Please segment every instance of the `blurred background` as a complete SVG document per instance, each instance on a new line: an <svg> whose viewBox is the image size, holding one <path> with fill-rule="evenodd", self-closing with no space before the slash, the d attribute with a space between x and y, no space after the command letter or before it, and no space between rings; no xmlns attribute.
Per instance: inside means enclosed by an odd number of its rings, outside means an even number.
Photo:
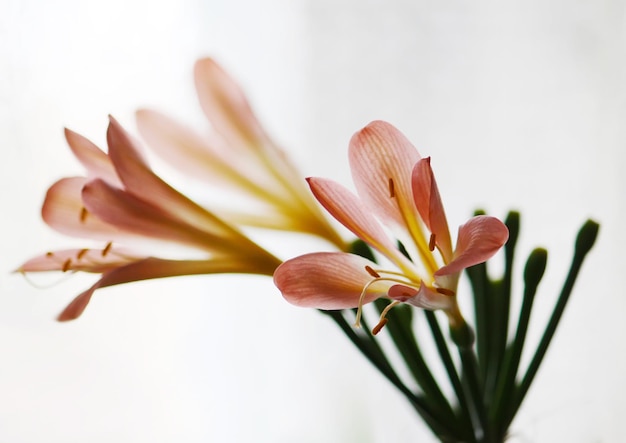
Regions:
<svg viewBox="0 0 626 443"><path fill-rule="evenodd" d="M63 0L0 0L0 167L2 219L0 277L0 442L384 442L435 441L397 392L354 350L335 326L315 311L288 306L268 278L232 276L188 277L132 284L99 291L81 319L62 325L53 319L74 296L95 281L93 277L52 275L30 281L10 272L35 254L80 243L52 232L40 219L39 210L46 188L59 177L83 174L64 141L62 128L69 127L104 147L108 113L134 132L134 109L149 106L206 130L193 88L192 65L198 57L212 55L240 81L266 128L292 156L304 174L330 177L350 186L346 147L352 134L373 119L386 119L402 130L424 155L430 155L451 226L460 225L479 207L501 218L512 208L523 212L517 267L519 285L524 257L537 245L549 249L548 267L536 303L528 344L535 343L567 271L577 228L590 216L601 223L600 237L585 266L548 355L512 429L512 442L615 442L624 439L622 420L626 411L626 358L624 354L626 299L622 285L625 241L623 233L626 142L626 18L624 1L550 0L546 1L310 0L123 0L93 1Z"/></svg>

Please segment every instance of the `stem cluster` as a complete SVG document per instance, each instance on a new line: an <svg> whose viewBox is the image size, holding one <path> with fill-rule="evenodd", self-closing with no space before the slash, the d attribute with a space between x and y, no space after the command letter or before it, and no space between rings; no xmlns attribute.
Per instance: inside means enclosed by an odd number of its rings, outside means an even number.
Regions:
<svg viewBox="0 0 626 443"><path fill-rule="evenodd" d="M498 443L505 441L508 430L526 395L550 344L563 313L584 259L594 243L600 226L590 220L583 225L578 234L571 266L540 340L526 369L520 365L535 296L547 265L547 250L540 248L533 250L526 261L523 278L524 284L522 303L518 313L511 312L514 255L519 232L519 212L510 212L505 221L510 233L509 240L504 249L505 263L503 275L497 281L489 277L486 263L469 268L467 272L474 297L475 331L466 323L451 328L448 340L434 311L423 311L438 356L445 370L452 395L445 395L420 345L426 337L417 337L415 310L409 306L398 306L389 312L385 329L397 351L401 356L412 379L410 383L399 377L382 345L372 334L366 318L362 318L362 329L357 330L352 327L355 311L321 311L330 317L361 352L405 397L435 435L443 442ZM374 255L362 241L356 241L352 251L372 260ZM384 309L386 302L378 299L374 304L379 313ZM514 328L509 328L509 318L516 322Z"/></svg>

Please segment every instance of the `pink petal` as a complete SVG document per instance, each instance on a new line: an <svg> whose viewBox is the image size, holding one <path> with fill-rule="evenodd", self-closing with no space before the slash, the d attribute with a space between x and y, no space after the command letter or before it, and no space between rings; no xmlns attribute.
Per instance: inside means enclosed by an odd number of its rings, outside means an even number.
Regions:
<svg viewBox="0 0 626 443"><path fill-rule="evenodd" d="M231 239L209 231L200 230L176 218L172 213L139 198L132 194L118 188L114 188L104 181L97 179L84 186L82 195L84 203L88 210L101 220L124 231L147 237L171 241L215 252L233 249L230 245Z"/></svg>
<svg viewBox="0 0 626 443"><path fill-rule="evenodd" d="M270 200L274 198L271 193L284 197L286 193L284 188L277 184L275 179L265 165L256 161L256 158L241 152L235 152L229 147L223 145L223 141L214 138L204 139L195 134L192 130L157 112L143 109L136 113L138 129L149 145L158 155L186 174L192 175L205 181L245 192L256 198Z"/></svg>
<svg viewBox="0 0 626 443"><path fill-rule="evenodd" d="M355 134L350 141L349 158L353 179L359 196L370 209L385 222L397 226L405 227L407 218L415 219L416 212L414 206L411 189L411 174L413 167L420 157L417 151L404 135L390 124L382 121L374 121ZM392 186L389 181L394 181Z"/></svg>
<svg viewBox="0 0 626 443"><path fill-rule="evenodd" d="M377 221L357 197L341 185L330 180L319 178L308 178L309 185L314 195L326 210L335 218L358 237L376 249L399 266L408 274L414 276L413 265L402 254Z"/></svg>
<svg viewBox="0 0 626 443"><path fill-rule="evenodd" d="M114 185L121 186L120 181L116 173L112 163L106 153L105 153L85 137L68 129L65 129L65 135L67 142L76 157L86 169L90 178L101 178L108 181Z"/></svg>
<svg viewBox="0 0 626 443"><path fill-rule="evenodd" d="M392 299L421 308L431 310L448 309L456 303L454 296L444 295L438 292L434 289L421 282L420 289L399 284L394 285L389 289L388 296Z"/></svg>
<svg viewBox="0 0 626 443"><path fill-rule="evenodd" d="M50 187L46 195L42 209L42 218L52 228L61 233L72 236L110 241L125 237L124 233L117 228L106 223L86 211L81 196L82 189L87 182L87 178L79 177L61 179Z"/></svg>
<svg viewBox="0 0 626 443"><path fill-rule="evenodd" d="M499 220L493 217L481 215L472 218L465 224L460 227L457 242L456 249L454 253L454 259L447 265L438 270L435 275L446 275L456 273L471 266L484 262L490 258L505 244L508 239L508 228Z"/></svg>
<svg viewBox="0 0 626 443"><path fill-rule="evenodd" d="M430 165L430 157L418 161L413 170L412 175L412 185L414 202L421 217L429 230L435 237L435 242L442 254L445 263L451 262L453 254L448 224L436 181Z"/></svg>
<svg viewBox="0 0 626 443"><path fill-rule="evenodd" d="M195 83L201 106L207 118L215 129L219 133L237 150L255 148L260 149L272 144L253 112L244 93L236 82L213 59L206 58L197 61L194 69Z"/></svg>
<svg viewBox="0 0 626 443"><path fill-rule="evenodd" d="M210 230L225 237L239 234L233 228L170 186L152 172L140 154L134 142L116 120L111 117L107 137L109 148L109 155L123 183L127 190L166 213L196 227L198 229Z"/></svg>
<svg viewBox="0 0 626 443"><path fill-rule="evenodd" d="M100 280L73 300L58 317L58 321L66 321L78 318L87 306L95 290L106 287L131 282L159 278L188 275L234 272L240 272L245 273L250 272L249 266L230 261L188 260L190 261L166 260L155 258L147 258L116 268L103 274Z"/></svg>
<svg viewBox="0 0 626 443"><path fill-rule="evenodd" d="M360 296L364 288L374 278L365 270L366 265L373 268L377 265L368 260L356 255L336 252L338 253L316 253L304 255L284 262L274 273L274 282L287 301L297 306L308 307L329 310L349 308L353 308L358 305ZM363 303L368 303L386 294L389 284L385 282L377 282L369 287Z"/></svg>

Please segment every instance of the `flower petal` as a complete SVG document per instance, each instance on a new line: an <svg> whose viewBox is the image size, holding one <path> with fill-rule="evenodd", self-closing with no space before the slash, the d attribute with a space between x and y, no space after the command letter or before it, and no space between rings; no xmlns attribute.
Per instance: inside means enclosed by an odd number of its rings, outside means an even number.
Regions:
<svg viewBox="0 0 626 443"><path fill-rule="evenodd" d="M417 151L404 135L390 124L382 121L374 121L355 134L350 141L349 152L349 160L353 179L359 196L368 207L385 222L404 227L407 219L412 219L416 213L411 195L411 173L413 167L420 157Z"/></svg>
<svg viewBox="0 0 626 443"><path fill-rule="evenodd" d="M249 266L238 261L218 260L166 260L150 257L116 268L103 274L101 278L91 287L76 297L63 311L58 317L58 321L66 321L78 318L86 307L95 291L100 288L136 281L177 276L237 272L245 273L252 272Z"/></svg>
<svg viewBox="0 0 626 443"><path fill-rule="evenodd" d="M366 285L372 281L373 277L366 270L366 266L373 267L378 265L355 254L338 253L315 253L303 255L287 261L280 265L274 274L274 282L286 300L294 305L304 307L311 307L328 310L351 308L358 306L361 294ZM376 282L368 287L364 303L368 303L386 294L390 284L386 282Z"/></svg>
<svg viewBox="0 0 626 443"><path fill-rule="evenodd" d="M221 149L217 149L207 140L200 137L190 129L180 124L159 112L143 109L136 112L136 118L139 131L151 148L161 157L181 171L209 182L246 189L256 194L263 194L262 190L241 174L229 163L222 158ZM241 164L242 162L240 155L238 159Z"/></svg>
<svg viewBox="0 0 626 443"><path fill-rule="evenodd" d="M262 149L273 144L258 121L251 108L245 95L237 83L213 59L206 58L197 61L194 70L195 84L201 106L207 118L218 133L222 135L235 150L240 150Z"/></svg>
<svg viewBox="0 0 626 443"><path fill-rule="evenodd" d="M328 212L342 224L357 236L380 252L411 276L416 277L412 264L398 249L371 213L366 210L360 200L353 194L341 185L330 180L312 177L307 179L312 192L317 199Z"/></svg>
<svg viewBox="0 0 626 443"><path fill-rule="evenodd" d="M121 186L121 183L116 173L113 165L107 154L86 138L79 134L65 128L65 136L69 146L76 157L86 169L90 178L101 178L117 186Z"/></svg>
<svg viewBox="0 0 626 443"><path fill-rule="evenodd" d="M412 176L412 192L416 208L427 227L435 237L435 243L442 255L445 263L449 263L452 259L453 254L449 229L445 213L433 172L430 165L430 157L419 160L413 169Z"/></svg>
<svg viewBox="0 0 626 443"><path fill-rule="evenodd" d="M392 299L421 308L431 310L448 309L457 303L454 296L441 294L434 289L421 282L420 289L399 284L394 285L389 289L388 296Z"/></svg>
<svg viewBox="0 0 626 443"><path fill-rule="evenodd" d="M83 188L88 179L81 177L71 177L62 179L53 184L48 190L41 210L43 220L55 230L66 235L110 241L128 236L117 228L102 221L88 213L82 201L81 194Z"/></svg>
<svg viewBox="0 0 626 443"><path fill-rule="evenodd" d="M176 242L213 252L222 252L232 250L232 239L223 237L219 234L201 230L178 219L168 211L163 210L160 206L155 206L122 189L113 187L103 180L97 179L85 185L82 194L85 207L99 219L124 231L133 233L136 235Z"/></svg>
<svg viewBox="0 0 626 443"><path fill-rule="evenodd" d="M134 142L117 121L111 117L107 137L109 148L109 155L124 185L129 192L138 196L155 207L160 208L163 213L168 213L171 218L175 217L199 229L211 231L217 235L228 237L240 236L238 231L170 186L152 172L140 154Z"/></svg>
<svg viewBox="0 0 626 443"><path fill-rule="evenodd" d="M454 259L447 265L438 270L435 275L446 275L456 273L468 267L484 262L493 256L506 242L509 234L508 229L501 221L493 217L481 215L474 217L460 227L457 242L456 249L454 253Z"/></svg>

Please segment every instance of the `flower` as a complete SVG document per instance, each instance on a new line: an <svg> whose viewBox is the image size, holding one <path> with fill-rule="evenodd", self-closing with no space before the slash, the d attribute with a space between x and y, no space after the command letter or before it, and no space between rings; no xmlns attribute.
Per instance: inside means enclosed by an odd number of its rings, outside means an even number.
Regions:
<svg viewBox="0 0 626 443"><path fill-rule="evenodd" d="M450 232L438 189L430 164L430 158L421 158L417 151L401 132L387 122L375 121L356 133L350 141L349 157L352 174L358 197L339 184L323 178L309 178L308 183L314 195L330 214L361 239L388 259L397 269L390 269L362 257L347 253L313 253L291 259L279 266L274 275L274 282L288 301L295 305L323 309L341 309L358 307L356 323L358 327L362 305L381 297L388 297L392 302L383 313L375 332L385 324L387 310L401 302L431 310L442 309L448 316L451 327L459 327L465 324L456 300L457 283L462 269L485 261L498 251L508 238L508 229L500 220L487 216L475 216L459 228L456 246L453 250ZM404 248L391 238L374 215L397 234Z"/></svg>
<svg viewBox="0 0 626 443"><path fill-rule="evenodd" d="M223 208L219 212L232 222L252 226L312 234L327 240L341 249L346 249L346 244L330 224L313 198L298 172L284 153L267 134L257 119L240 87L215 61L207 57L196 62L194 71L196 89L202 109L213 130L204 138L190 129L157 111L145 109L139 110L136 115L139 132L156 153L186 174L211 182L222 190L230 190L249 197L251 204L242 209Z"/></svg>
<svg viewBox="0 0 626 443"><path fill-rule="evenodd" d="M152 171L142 157L137 144L115 119L111 118L107 133L108 155L87 139L66 129L66 138L71 149L87 171L87 177L73 177L60 179L48 191L42 210L42 216L45 222L57 231L74 236L107 241L103 249L70 249L45 253L28 261L18 268L18 272L64 271L82 271L102 274L100 279L91 287L76 297L58 317L61 321L75 319L82 313L96 289L133 281L182 275L218 273L247 273L271 275L281 261L259 246L230 224L200 206L167 184ZM145 238L183 245L201 252L201 258L187 259L160 258L118 247L116 243Z"/></svg>

